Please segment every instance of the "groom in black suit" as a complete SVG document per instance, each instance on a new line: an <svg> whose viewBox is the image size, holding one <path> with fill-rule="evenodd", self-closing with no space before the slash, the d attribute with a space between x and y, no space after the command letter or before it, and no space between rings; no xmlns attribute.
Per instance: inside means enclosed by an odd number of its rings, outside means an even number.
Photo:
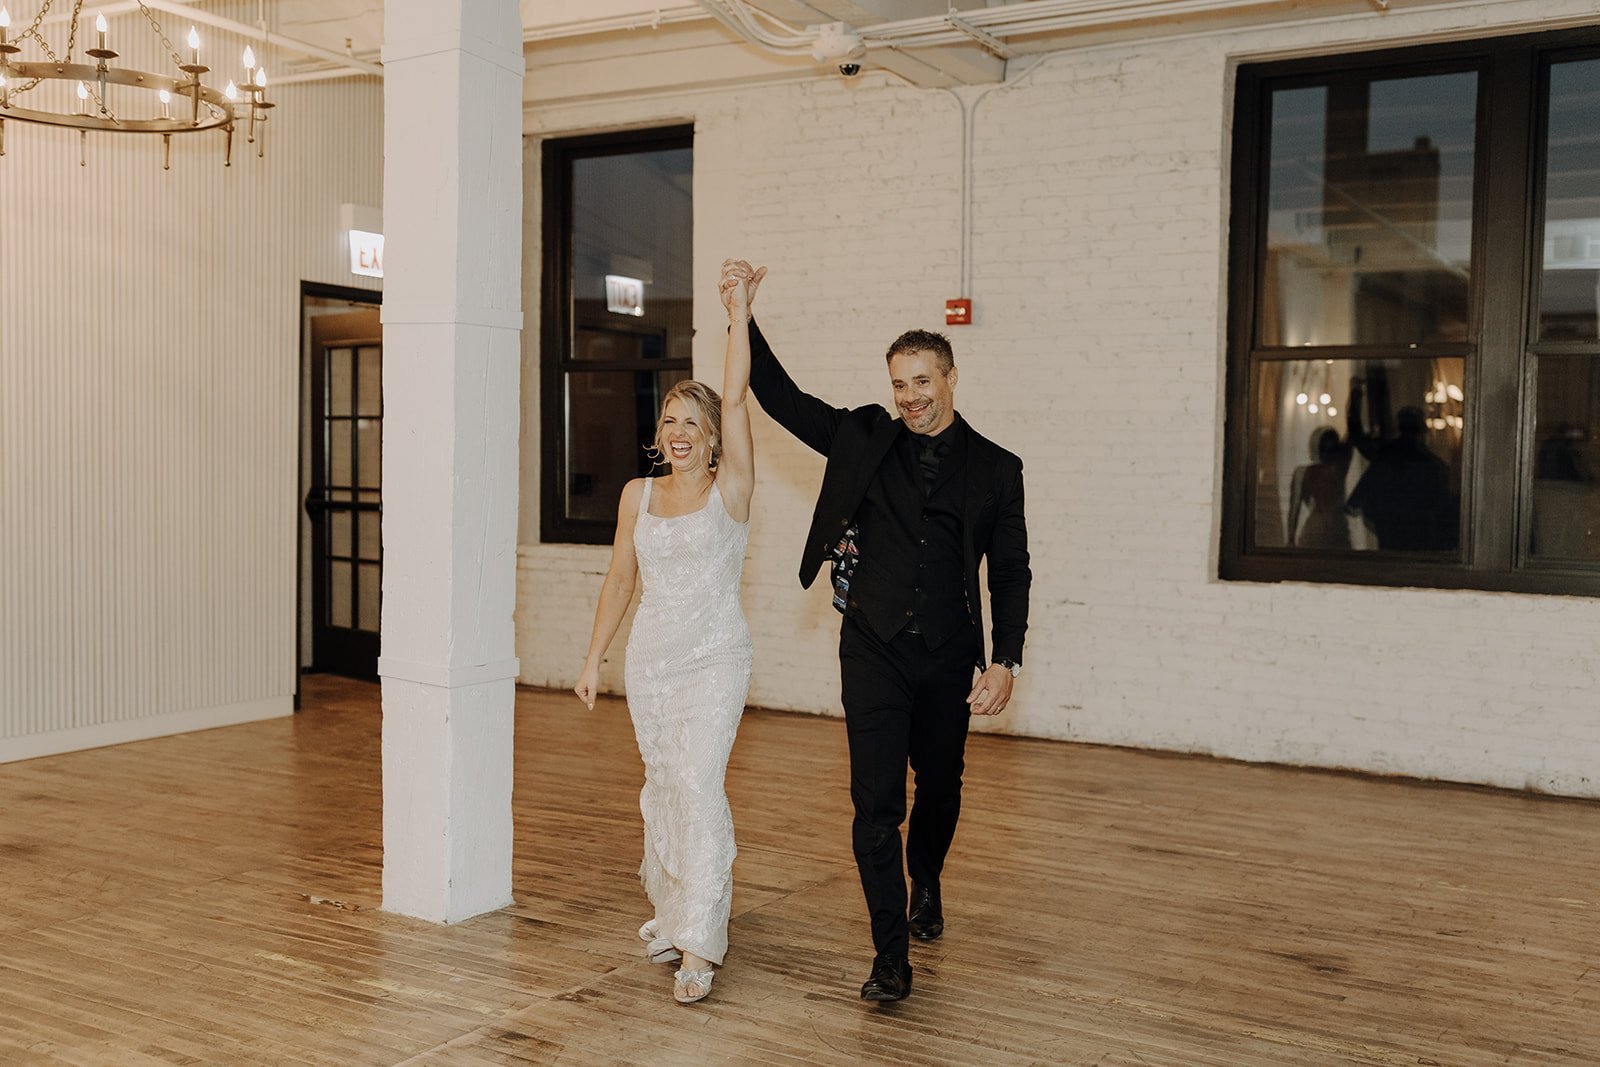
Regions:
<svg viewBox="0 0 1600 1067"><path fill-rule="evenodd" d="M940 875L958 821L964 748L970 714L995 715L1005 708L1020 670L1031 583L1020 459L977 433L955 412L953 394L958 377L949 340L938 333L910 330L889 346L887 361L899 420L878 405L838 409L798 389L751 320L752 389L767 414L828 461L799 571L802 586L810 587L825 559L834 559L835 603L844 614L840 640L842 695L850 752L854 850L870 914L876 959L861 993L864 1000L895 1001L910 993L909 937L933 941L943 930ZM987 556L993 659L986 667L978 565ZM902 861L900 826L906 815L905 777L908 760L915 773L915 794ZM911 881L908 917L906 868Z"/></svg>

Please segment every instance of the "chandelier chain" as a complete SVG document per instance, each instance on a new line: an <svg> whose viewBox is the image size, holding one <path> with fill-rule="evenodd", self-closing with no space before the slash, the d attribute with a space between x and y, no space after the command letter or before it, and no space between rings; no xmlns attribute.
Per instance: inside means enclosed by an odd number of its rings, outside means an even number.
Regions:
<svg viewBox="0 0 1600 1067"><path fill-rule="evenodd" d="M48 0L41 7L31 25L15 38L19 41L32 37L39 40L43 46L43 39L38 37L37 31L53 4L53 0Z"/></svg>
<svg viewBox="0 0 1600 1067"><path fill-rule="evenodd" d="M84 0L76 0L71 18L69 39L64 60L56 55L42 35L38 32L38 28L51 5L47 3L41 8L32 25L16 39L20 41L31 36L39 45L41 49L52 63L71 62L75 46L75 42L79 18ZM39 82L38 78L29 83L29 87Z"/></svg>
<svg viewBox="0 0 1600 1067"><path fill-rule="evenodd" d="M39 10L30 26L15 39L20 42L30 37L38 43L41 49L52 62L62 62L39 32L39 28L52 6L54 0L46 0ZM79 15L81 11L83 0L76 0L72 16L66 60L70 62L74 47ZM12 91L16 94L26 93L41 84L42 79L34 78Z"/></svg>
<svg viewBox="0 0 1600 1067"><path fill-rule="evenodd" d="M183 64L183 59L166 35L154 16L153 12L140 0L138 5L141 12L146 18L176 64L180 66Z"/></svg>

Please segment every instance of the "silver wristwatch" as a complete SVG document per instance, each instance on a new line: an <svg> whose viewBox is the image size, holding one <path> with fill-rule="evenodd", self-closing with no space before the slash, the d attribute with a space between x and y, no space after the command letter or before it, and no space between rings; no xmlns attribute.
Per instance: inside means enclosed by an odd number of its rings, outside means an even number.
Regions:
<svg viewBox="0 0 1600 1067"><path fill-rule="evenodd" d="M1005 659L995 659L994 665L1002 667L1008 670L1011 674L1013 678L1019 677L1021 672L1021 664Z"/></svg>

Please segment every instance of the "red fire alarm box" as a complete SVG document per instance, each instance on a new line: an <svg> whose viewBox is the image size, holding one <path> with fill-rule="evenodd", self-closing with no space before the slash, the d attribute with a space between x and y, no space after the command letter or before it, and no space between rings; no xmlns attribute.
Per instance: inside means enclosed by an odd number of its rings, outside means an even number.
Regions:
<svg viewBox="0 0 1600 1067"><path fill-rule="evenodd" d="M945 311L947 326L962 325L970 324L972 320L972 303L969 298L947 300Z"/></svg>

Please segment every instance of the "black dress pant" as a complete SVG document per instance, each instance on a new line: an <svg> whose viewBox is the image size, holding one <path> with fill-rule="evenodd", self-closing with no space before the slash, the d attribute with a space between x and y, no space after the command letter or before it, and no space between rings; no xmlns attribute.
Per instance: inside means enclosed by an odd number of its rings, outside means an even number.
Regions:
<svg viewBox="0 0 1600 1067"><path fill-rule="evenodd" d="M913 882L936 890L959 816L961 781L970 711L967 701L982 645L970 626L931 652L922 635L904 630L885 643L866 622L851 615L843 620L840 643L842 698L848 735L854 814L852 844L869 911L875 951L906 955L909 948L906 869ZM906 816L906 770L908 762L915 773L915 792L902 863L901 824Z"/></svg>

